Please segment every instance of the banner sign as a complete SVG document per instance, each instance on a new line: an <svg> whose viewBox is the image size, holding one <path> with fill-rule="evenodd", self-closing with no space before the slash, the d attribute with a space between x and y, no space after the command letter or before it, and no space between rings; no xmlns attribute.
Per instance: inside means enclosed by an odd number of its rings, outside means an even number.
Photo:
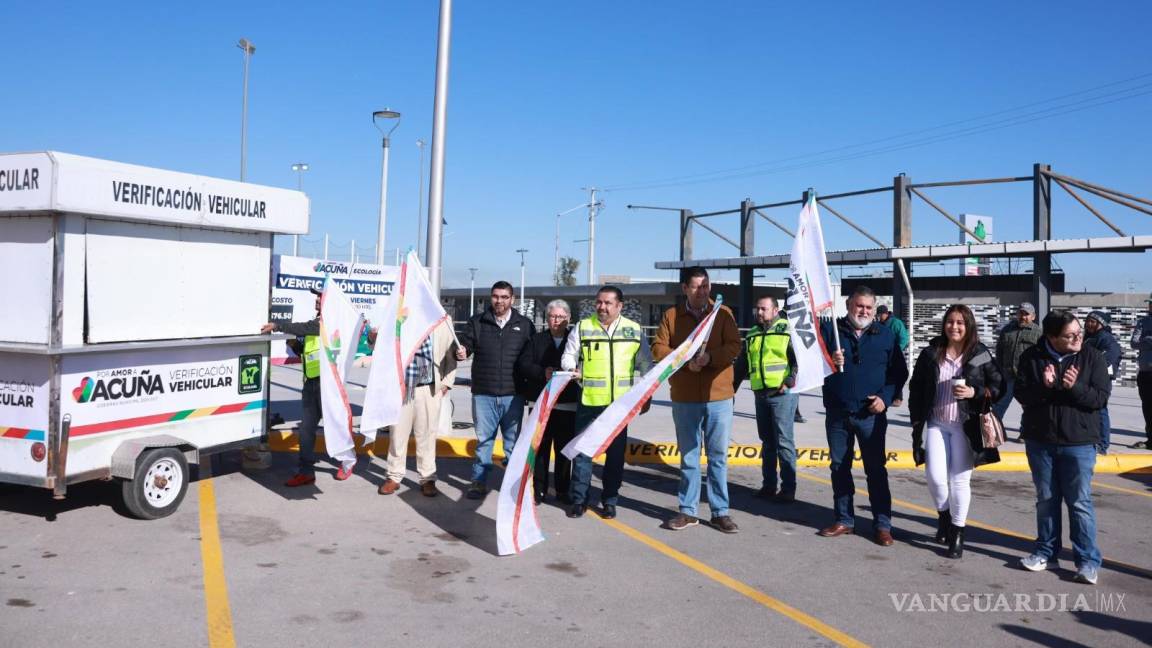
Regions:
<svg viewBox="0 0 1152 648"><path fill-rule="evenodd" d="M325 277L330 276L341 288L354 308L363 313L373 326L377 326L383 314L386 297L391 294L399 275L399 267L360 263L351 263L281 255L277 255L273 257L272 280L272 295L269 321L278 322L307 321L316 317L316 297L310 290L322 290ZM296 356L281 339L272 342L272 363L279 364L299 362Z"/></svg>

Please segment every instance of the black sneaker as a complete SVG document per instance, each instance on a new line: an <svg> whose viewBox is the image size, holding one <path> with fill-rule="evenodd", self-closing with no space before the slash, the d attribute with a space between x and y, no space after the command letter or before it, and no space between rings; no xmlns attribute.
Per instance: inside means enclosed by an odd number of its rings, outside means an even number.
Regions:
<svg viewBox="0 0 1152 648"><path fill-rule="evenodd" d="M777 494L777 489L774 487L763 486L756 493L756 497L763 499L770 499L774 498Z"/></svg>
<svg viewBox="0 0 1152 648"><path fill-rule="evenodd" d="M483 482L475 481L470 484L466 495L468 499L475 500L479 500L484 498L488 492L488 488Z"/></svg>
<svg viewBox="0 0 1152 648"><path fill-rule="evenodd" d="M583 517L587 510L587 505L581 503L577 503L572 505L567 512L567 517L572 518L578 518Z"/></svg>
<svg viewBox="0 0 1152 648"><path fill-rule="evenodd" d="M602 517L605 519L613 519L617 517L617 513L616 506L612 504L602 504Z"/></svg>
<svg viewBox="0 0 1152 648"><path fill-rule="evenodd" d="M773 499L775 503L785 504L795 502L795 491L782 491L777 493Z"/></svg>

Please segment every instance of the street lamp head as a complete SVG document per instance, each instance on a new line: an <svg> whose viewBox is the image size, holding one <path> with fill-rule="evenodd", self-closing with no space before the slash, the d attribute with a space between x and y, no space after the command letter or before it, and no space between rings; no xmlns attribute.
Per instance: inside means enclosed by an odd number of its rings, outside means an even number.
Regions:
<svg viewBox="0 0 1152 648"><path fill-rule="evenodd" d="M388 109L376 111L372 114L373 123L384 136L386 140L398 126L401 117L401 113ZM381 128L379 120L396 120L390 129L386 132Z"/></svg>
<svg viewBox="0 0 1152 648"><path fill-rule="evenodd" d="M422 139L417 139L416 142L417 147L422 149L425 145L425 141Z"/></svg>
<svg viewBox="0 0 1152 648"><path fill-rule="evenodd" d="M245 51L245 53L250 55L255 53L255 46L249 40L245 38L241 38L237 44L237 47Z"/></svg>
<svg viewBox="0 0 1152 648"><path fill-rule="evenodd" d="M305 171L309 170L309 165L306 163L296 163L291 166L292 171Z"/></svg>

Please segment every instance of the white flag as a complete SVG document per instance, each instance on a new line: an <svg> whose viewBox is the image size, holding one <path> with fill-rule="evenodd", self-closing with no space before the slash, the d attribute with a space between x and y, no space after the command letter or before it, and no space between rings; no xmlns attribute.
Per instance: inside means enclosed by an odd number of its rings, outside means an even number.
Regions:
<svg viewBox="0 0 1152 648"><path fill-rule="evenodd" d="M425 270L414 251L410 250L401 268L397 282L383 309L384 315L378 330L360 423L360 431L367 439L375 439L376 429L397 423L408 392L414 385L409 384L416 376L405 375L416 353L437 325L447 320L448 316L432 290Z"/></svg>
<svg viewBox="0 0 1152 648"><path fill-rule="evenodd" d="M521 429L521 433L507 464L499 494L497 514L497 531L498 553L502 555L513 554L544 540L536 514L532 484L536 454L554 405L574 374L567 372L555 372L540 394ZM525 431L532 435L526 438Z"/></svg>
<svg viewBox="0 0 1152 648"><path fill-rule="evenodd" d="M828 271L824 241L815 196L811 195L800 214L790 260L788 293L785 306L790 323L791 342L797 363L796 383L792 391L801 392L822 385L825 377L835 372L833 362L819 329L821 313L833 307L834 297Z"/></svg>
<svg viewBox="0 0 1152 648"><path fill-rule="evenodd" d="M345 379L363 330L364 318L351 304L337 281L328 277L325 281L321 301L320 330L320 380L322 409L324 414L324 436L327 453L346 466L355 461L355 445L352 434L352 412L345 386Z"/></svg>
<svg viewBox="0 0 1152 648"><path fill-rule="evenodd" d="M714 322L722 304L722 297L718 295L714 306L688 337L670 354L653 367L627 392L614 401L591 423L564 448L562 453L570 459L574 459L578 453L593 458L604 453L619 434L639 412L644 404L659 387L672 375L696 355L697 351L707 342Z"/></svg>

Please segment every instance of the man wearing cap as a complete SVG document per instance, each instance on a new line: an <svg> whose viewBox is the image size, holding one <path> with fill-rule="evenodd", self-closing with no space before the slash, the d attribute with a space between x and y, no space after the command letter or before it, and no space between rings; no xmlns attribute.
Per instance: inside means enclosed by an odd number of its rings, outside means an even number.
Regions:
<svg viewBox="0 0 1152 648"><path fill-rule="evenodd" d="M1132 334L1130 344L1132 348L1138 351L1138 364L1137 385L1142 408L1145 425L1146 440L1135 443L1132 447L1139 449L1152 449L1152 298L1145 300L1148 307L1147 314L1138 320Z"/></svg>
<svg viewBox="0 0 1152 648"><path fill-rule="evenodd" d="M1110 314L1102 310L1093 310L1085 320L1084 329L1086 333L1084 342L1085 346L1096 349L1104 355L1109 382L1113 382L1118 374L1122 352L1120 345L1110 328ZM1101 429L1100 442L1097 447L1100 454L1106 455L1110 442L1110 419L1107 404L1100 410L1101 422Z"/></svg>
<svg viewBox="0 0 1152 648"><path fill-rule="evenodd" d="M906 352L908 348L910 339L909 333L907 328L901 319L893 316L887 305L879 305L876 310L877 320L891 329L896 337L898 345L902 352Z"/></svg>
<svg viewBox="0 0 1152 648"><path fill-rule="evenodd" d="M996 358L1002 369L1005 380L1004 392L1001 398L992 408L1001 421L1013 400L1013 392L1019 361L1024 351L1034 345L1041 338L1041 328L1036 322L1036 309L1031 303L1024 302L1019 307L1015 318L1002 328L996 346Z"/></svg>
<svg viewBox="0 0 1152 648"><path fill-rule="evenodd" d="M285 323L268 322L260 328L261 333L280 332L305 338L301 349L298 341L293 340L288 343L303 359L304 380L301 392L302 410L301 421L297 431L299 446L297 472L284 484L291 488L315 483L315 453L316 431L322 415L320 377L320 341L319 337L321 302L321 291L313 289L317 317L309 321ZM351 475L355 460L354 453L351 463L343 462L336 475L337 480L347 480Z"/></svg>

